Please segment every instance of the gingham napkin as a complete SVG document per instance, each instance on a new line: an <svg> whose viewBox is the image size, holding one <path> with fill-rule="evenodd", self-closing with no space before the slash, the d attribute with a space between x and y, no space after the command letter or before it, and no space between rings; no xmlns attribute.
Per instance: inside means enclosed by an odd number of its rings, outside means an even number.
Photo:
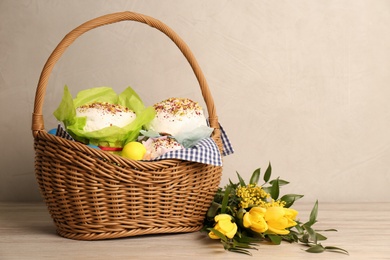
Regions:
<svg viewBox="0 0 390 260"><path fill-rule="evenodd" d="M55 135L66 139L74 141L74 140L70 134L65 130L61 124L58 124L57 131L56 129L56 133Z"/></svg>
<svg viewBox="0 0 390 260"><path fill-rule="evenodd" d="M226 134L221 125L220 126L221 132L221 136L223 147L222 153L220 152L216 143L212 138L206 138L201 140L194 146L190 148L179 149L168 152L160 156L155 158L154 160L168 159L177 159L196 162L218 166L222 166L222 156L226 156L235 152Z"/></svg>
<svg viewBox="0 0 390 260"><path fill-rule="evenodd" d="M222 153L220 152L216 143L212 138L206 138L201 140L194 146L190 148L186 148L172 151L166 153L161 156L155 158L154 160L171 159L177 159L196 162L218 166L222 166L222 156L226 156L235 152L224 130L220 124L221 138L223 146ZM64 129L61 124L58 124L56 135L70 140L74 140Z"/></svg>

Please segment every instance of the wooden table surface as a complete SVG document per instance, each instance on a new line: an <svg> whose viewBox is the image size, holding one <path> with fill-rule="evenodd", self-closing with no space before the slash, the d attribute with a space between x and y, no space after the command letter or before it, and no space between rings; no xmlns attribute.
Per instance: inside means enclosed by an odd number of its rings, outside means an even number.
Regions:
<svg viewBox="0 0 390 260"><path fill-rule="evenodd" d="M44 204L40 203L25 204L15 203L0 203L0 259L4 260L13 259L156 259L262 259L270 260L277 259L341 259L345 260L366 259L390 259L390 202L385 203L319 204L318 223L314 226L318 229L329 228L334 228L339 231L326 233L328 240L322 244L341 247L349 251L349 255L330 252L320 254L306 253L302 245L283 243L279 246L266 244L260 244L257 251L252 249L253 256L248 256L225 251L219 242L209 239L206 234L198 232L182 234L149 235L129 238L98 241L79 241L63 238L57 235L53 224ZM301 221L307 221L312 205L297 202L294 208L298 210Z"/></svg>

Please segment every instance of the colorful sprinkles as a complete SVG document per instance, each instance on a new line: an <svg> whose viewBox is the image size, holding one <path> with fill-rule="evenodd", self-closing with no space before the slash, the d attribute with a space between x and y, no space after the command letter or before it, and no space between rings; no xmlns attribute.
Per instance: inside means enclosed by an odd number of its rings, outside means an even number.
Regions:
<svg viewBox="0 0 390 260"><path fill-rule="evenodd" d="M105 102L94 102L94 103L83 105L77 108L78 111L82 113L89 109L93 108L101 110L104 113L109 113L114 114L124 112L133 112L133 111L126 107L118 104L112 104Z"/></svg>
<svg viewBox="0 0 390 260"><path fill-rule="evenodd" d="M166 114L177 116L184 116L191 111L193 111L196 115L200 115L203 114L202 108L201 107L198 103L191 100L187 98L169 98L165 100L154 105L156 112L162 112Z"/></svg>

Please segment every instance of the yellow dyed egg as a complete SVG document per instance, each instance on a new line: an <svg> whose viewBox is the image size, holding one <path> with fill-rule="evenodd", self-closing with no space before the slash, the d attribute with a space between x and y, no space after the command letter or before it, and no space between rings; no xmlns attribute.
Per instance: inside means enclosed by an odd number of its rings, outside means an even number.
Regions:
<svg viewBox="0 0 390 260"><path fill-rule="evenodd" d="M122 156L129 159L136 160L142 160L146 152L146 149L143 144L142 144L138 142L129 142L123 147L122 152Z"/></svg>

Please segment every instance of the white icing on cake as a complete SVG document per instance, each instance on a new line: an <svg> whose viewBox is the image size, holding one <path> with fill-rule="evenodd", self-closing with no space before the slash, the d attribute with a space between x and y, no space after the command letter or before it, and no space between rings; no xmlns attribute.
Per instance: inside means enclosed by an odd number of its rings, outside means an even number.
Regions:
<svg viewBox="0 0 390 260"><path fill-rule="evenodd" d="M151 160L166 153L170 151L176 150L184 148L184 147L173 138L166 136L161 136L163 137L154 138L150 138L146 141L142 142L145 148L146 148L146 152L143 159L146 160Z"/></svg>
<svg viewBox="0 0 390 260"><path fill-rule="evenodd" d="M76 117L86 117L86 124L83 131L89 132L99 130L106 127L113 126L123 127L131 123L136 118L136 114L131 110L123 106L111 104L103 102L97 102L90 104L81 106L76 109Z"/></svg>
<svg viewBox="0 0 390 260"><path fill-rule="evenodd" d="M156 111L156 115L154 119L148 124L148 129L161 133L166 133L174 136L182 132L186 131L191 131L201 126L207 126L206 119L203 111L199 104L187 98L170 98L154 105Z"/></svg>

